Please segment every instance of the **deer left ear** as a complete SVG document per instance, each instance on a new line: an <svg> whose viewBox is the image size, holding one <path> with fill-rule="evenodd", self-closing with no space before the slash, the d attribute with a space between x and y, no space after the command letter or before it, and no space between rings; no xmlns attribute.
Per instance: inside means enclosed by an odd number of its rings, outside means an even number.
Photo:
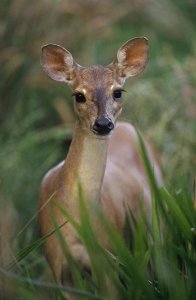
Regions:
<svg viewBox="0 0 196 300"><path fill-rule="evenodd" d="M69 83L71 82L71 79L72 73L77 64L74 61L72 56L70 52L64 48L58 45L53 44L49 44L42 47L41 62L42 67L49 77L57 81L61 81Z"/></svg>
<svg viewBox="0 0 196 300"><path fill-rule="evenodd" d="M143 38L136 38L129 40L119 49L117 53L117 57L114 63L118 73L120 77L125 78L125 79L129 77L135 76L141 73L144 69L147 63L148 59L148 41L146 38L142 37Z"/></svg>

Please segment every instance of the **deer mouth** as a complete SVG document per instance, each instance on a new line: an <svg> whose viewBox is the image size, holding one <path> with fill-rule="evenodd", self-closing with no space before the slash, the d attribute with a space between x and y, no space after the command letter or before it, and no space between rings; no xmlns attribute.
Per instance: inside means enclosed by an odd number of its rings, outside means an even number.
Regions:
<svg viewBox="0 0 196 300"><path fill-rule="evenodd" d="M97 136L106 136L110 135L110 134L112 130L105 130L107 129L97 131L97 130L92 129L92 132Z"/></svg>

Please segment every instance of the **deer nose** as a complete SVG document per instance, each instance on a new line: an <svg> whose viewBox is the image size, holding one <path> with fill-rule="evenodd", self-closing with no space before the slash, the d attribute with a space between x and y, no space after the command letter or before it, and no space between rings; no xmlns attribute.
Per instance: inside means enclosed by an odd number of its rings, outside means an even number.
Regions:
<svg viewBox="0 0 196 300"><path fill-rule="evenodd" d="M93 126L93 130L98 134L101 135L105 135L109 134L112 129L114 129L114 125L112 121L106 117L104 116L102 116L98 118L95 122Z"/></svg>

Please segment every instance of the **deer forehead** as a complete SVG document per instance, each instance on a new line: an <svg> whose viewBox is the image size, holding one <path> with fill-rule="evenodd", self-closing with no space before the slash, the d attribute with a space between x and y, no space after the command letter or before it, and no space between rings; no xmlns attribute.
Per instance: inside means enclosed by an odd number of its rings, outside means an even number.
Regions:
<svg viewBox="0 0 196 300"><path fill-rule="evenodd" d="M94 65L86 68L80 68L76 73L74 88L84 92L85 93L89 93L87 92L93 93L97 90L101 90L107 92L111 91L114 87L116 85L120 85L116 82L114 73L110 68L102 66L96 65Z"/></svg>

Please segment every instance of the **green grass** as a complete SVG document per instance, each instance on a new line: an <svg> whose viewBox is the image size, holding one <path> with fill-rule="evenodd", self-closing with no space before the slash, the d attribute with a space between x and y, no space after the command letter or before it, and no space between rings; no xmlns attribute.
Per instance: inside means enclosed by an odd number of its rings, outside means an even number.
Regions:
<svg viewBox="0 0 196 300"><path fill-rule="evenodd" d="M66 241L63 240L58 227L47 236L35 241L32 245L25 248L15 257L15 262L9 266L9 270L0 268L0 277L7 280L13 284L17 296L18 290L22 299L47 299L51 293L61 294L61 298L65 299L61 292L65 291L76 294L79 299L114 299L114 295L118 295L118 299L171 299L186 300L195 298L196 288L195 284L196 272L196 211L193 205L192 197L183 189L177 193L168 191L165 187L158 187L148 160L142 139L139 134L142 153L151 188L153 205L152 222L147 223L144 211L139 221L134 219L129 215L127 232L129 239L124 239L113 227L97 208L93 207L93 211L103 224L103 229L107 234L112 249L112 253L101 246L95 234L91 218L85 204L85 200L83 196L82 187L79 187L80 199L78 204L80 208L80 222L76 222L63 208L59 207L66 220L72 224L87 249L91 261L92 271L91 275L82 270L70 253ZM34 257L37 250L51 234L57 234L73 274L75 287L61 286L32 276L33 272L32 267L29 261L30 257ZM38 267L35 262L34 269Z"/></svg>
<svg viewBox="0 0 196 300"><path fill-rule="evenodd" d="M122 2L117 0L99 1L81 0L75 1L69 0L45 1L1 0L0 11L1 20L0 33L1 44L0 52L0 211L0 257L1 279L7 278L8 290L13 287L15 296L24 299L51 299L58 290L54 283L47 264L44 258L37 223L38 194L41 180L46 172L65 157L73 128L74 119L71 92L65 85L53 82L42 72L39 61L41 46L47 43L57 43L71 51L77 62L85 66L97 63L108 65L115 56L117 49L127 40L136 36L146 36L149 40L149 62L144 74L135 80L127 82L122 119L132 123L142 132L151 138L159 152L167 189L158 190L145 158L153 194L153 206L154 212L151 225L146 224L145 219L135 222L130 214L130 226L135 226L135 239L122 240L109 224L103 220L108 236L113 238L113 253L109 253L99 245L94 252L94 246L88 243L89 235L93 236L86 223L81 225L80 234L90 252L95 254L93 261L93 278L85 277L72 261L78 289L101 296L106 294L106 277L111 273L111 280L123 300L129 297L136 299L193 299L195 291L195 210L192 202L195 197L196 134L195 119L195 85L196 81L195 62L196 47L195 30L195 2L190 0L163 0L150 1L126 0ZM163 224L163 237L159 233L160 217ZM10 257L14 262L8 271L5 266L10 265ZM96 237L91 237L93 243L97 245ZM5 243L11 244L11 250ZM0 288L4 285L0 280ZM1 256L2 249L5 256ZM103 266L100 272L99 265Z"/></svg>

